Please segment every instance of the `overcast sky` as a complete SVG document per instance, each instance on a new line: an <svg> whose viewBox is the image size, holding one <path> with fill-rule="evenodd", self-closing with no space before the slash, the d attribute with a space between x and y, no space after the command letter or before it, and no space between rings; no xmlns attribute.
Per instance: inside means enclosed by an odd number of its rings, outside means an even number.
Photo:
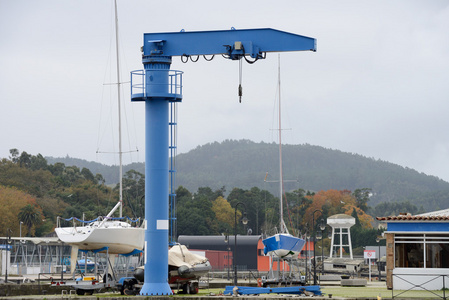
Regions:
<svg viewBox="0 0 449 300"><path fill-rule="evenodd" d="M145 32L168 32L229 29L272 28L316 38L318 51L281 53L281 94L283 113L284 143L316 145L392 162L449 181L449 1L360 1L241 1L237 3L210 1L158 1L118 0L122 81L129 81L129 71L142 68L140 50ZM113 0L58 0L50 1L0 0L0 158L8 157L11 147L34 155L75 157L110 164L119 162L116 155L95 153L117 151L117 137L115 90L114 55ZM178 154L206 143L228 139L249 139L254 141L276 142L276 102L278 55L273 53L253 65L243 64L243 103L238 102L238 63L217 56L212 62L182 63L179 57L174 57L171 69L184 71L183 102L178 105ZM125 154L125 163L144 160L144 103L130 103L129 84L123 84L124 152L137 147L140 153Z"/></svg>

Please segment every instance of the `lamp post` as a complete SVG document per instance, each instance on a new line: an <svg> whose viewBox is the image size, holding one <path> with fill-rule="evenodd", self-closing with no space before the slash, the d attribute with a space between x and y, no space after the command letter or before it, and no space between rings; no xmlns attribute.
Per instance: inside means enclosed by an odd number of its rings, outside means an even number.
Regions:
<svg viewBox="0 0 449 300"><path fill-rule="evenodd" d="M321 240L322 242L323 238L322 235L322 231L317 231L315 235L316 236L316 240L318 240L318 241ZM315 241L314 246L315 244L314 248L316 245L316 241ZM316 264L316 260L315 258L315 262ZM320 247L319 245L318 247ZM316 277L316 274L315 275Z"/></svg>
<svg viewBox="0 0 449 300"><path fill-rule="evenodd" d="M318 209L316 209L312 214L312 225L313 243L314 247L313 252L314 250L313 265L314 271L313 280L313 284L316 285L317 285L316 272L316 253L315 249L316 233L314 219L315 213L319 211L322 216L322 211Z"/></svg>
<svg viewBox="0 0 449 300"><path fill-rule="evenodd" d="M248 222L248 220L246 216L246 206L244 203L240 202L236 204L235 209L235 224L234 229L235 241L233 254L234 274L234 286L237 286L237 266L236 261L237 255L236 257L237 251L237 208L240 204L241 205L243 206L245 210L243 214L242 222L245 226Z"/></svg>
<svg viewBox="0 0 449 300"><path fill-rule="evenodd" d="M228 282L230 278L230 264L229 253L230 249L229 244L229 235L225 235L225 243L227 243L227 278Z"/></svg>
<svg viewBox="0 0 449 300"><path fill-rule="evenodd" d="M379 253L377 263L378 271L379 275L378 279L379 277L379 281L381 281L381 277L380 262L380 256L381 258L380 251L380 238L378 237L377 236L376 241L378 244L378 251Z"/></svg>
<svg viewBox="0 0 449 300"><path fill-rule="evenodd" d="M8 252L9 254L9 249L11 242L11 234L12 230L8 228L7 231L7 238L6 253L6 257L5 274L5 285L8 281L8 269L9 257Z"/></svg>
<svg viewBox="0 0 449 300"><path fill-rule="evenodd" d="M324 234L325 226L324 219L321 219L320 223L320 227L322 239L322 245L321 262L322 262L321 269L321 274L324 274Z"/></svg>
<svg viewBox="0 0 449 300"><path fill-rule="evenodd" d="M21 220L20 222L20 239L22 236L22 226L23 222Z"/></svg>
<svg viewBox="0 0 449 300"><path fill-rule="evenodd" d="M305 238L306 244L304 252L305 262L305 285L307 285L308 279L308 270L307 263L309 246L308 237L308 226L306 222L305 231Z"/></svg>

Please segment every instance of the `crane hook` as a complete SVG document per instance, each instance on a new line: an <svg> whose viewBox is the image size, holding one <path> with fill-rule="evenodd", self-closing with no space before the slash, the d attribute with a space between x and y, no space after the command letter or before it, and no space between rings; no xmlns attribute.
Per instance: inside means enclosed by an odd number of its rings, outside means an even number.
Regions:
<svg viewBox="0 0 449 300"><path fill-rule="evenodd" d="M241 103L242 93L243 95L242 86L242 60L240 57L239 62L239 85L238 89L239 103Z"/></svg>

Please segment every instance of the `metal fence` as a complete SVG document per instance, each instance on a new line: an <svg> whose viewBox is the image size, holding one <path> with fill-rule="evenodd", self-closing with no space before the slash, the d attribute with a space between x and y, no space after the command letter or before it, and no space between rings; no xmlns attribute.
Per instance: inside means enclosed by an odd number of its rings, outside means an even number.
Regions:
<svg viewBox="0 0 449 300"><path fill-rule="evenodd" d="M409 295L415 291L425 291L432 295L442 299L447 299L446 292L449 280L449 275L445 274L393 274L392 277L393 280L392 297L394 299L400 296L403 297L408 293ZM396 289L396 295L395 292L395 284L396 286L400 283L409 287L408 289L402 289L400 290Z"/></svg>

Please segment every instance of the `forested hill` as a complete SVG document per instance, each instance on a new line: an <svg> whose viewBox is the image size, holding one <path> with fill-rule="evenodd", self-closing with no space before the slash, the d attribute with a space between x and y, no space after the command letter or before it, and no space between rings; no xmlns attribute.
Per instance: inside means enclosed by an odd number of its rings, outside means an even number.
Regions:
<svg viewBox="0 0 449 300"><path fill-rule="evenodd" d="M373 206L382 202L398 202L409 201L419 207L423 206L426 211L446 208L449 201L449 183L435 177L420 173L412 169L387 162L340 151L307 144L303 145L283 145L283 168L285 187L287 191L299 189L314 191L334 189L341 190L352 190L371 187L373 195L368 205ZM182 185L194 193L199 187L209 187L214 190L225 187L228 193L235 187L246 189L257 187L268 190L278 196L279 162L278 145L274 143L257 143L246 140L227 140L221 143L215 142L200 146L186 153L178 155L176 163L177 169L176 186ZM92 165L80 165L75 161L69 162L64 159L54 159L48 158L49 164L59 160L67 165L75 165L88 168L94 173L101 173L109 183L118 181L118 171L113 167L108 167L100 165L102 169L96 168ZM125 167L125 171L131 169L144 173L143 163ZM267 171L269 177L264 181Z"/></svg>
<svg viewBox="0 0 449 300"><path fill-rule="evenodd" d="M400 201L409 201L415 203L418 207L422 205L438 209L447 208L441 198L433 195L446 195L447 200L449 196L449 183L434 176L429 176L411 169L387 162L340 151L306 144L304 145L286 145L282 147L283 159L284 187L288 190L301 189L315 191L333 189L341 190L345 189L353 191L358 188L371 188L374 195L370 201L370 205L375 205L381 202ZM217 190L223 186L229 191L234 187L239 187L245 189L255 186L266 189L277 195L279 190L278 183L269 181L277 181L279 177L279 146L274 143L257 143L246 140L228 140L221 143L212 143L201 146L187 153L178 155L177 164L177 184L185 186L189 190L195 190L199 186L207 186ZM422 203L419 197L425 197L427 203ZM267 182L263 182L267 171L268 172Z"/></svg>

